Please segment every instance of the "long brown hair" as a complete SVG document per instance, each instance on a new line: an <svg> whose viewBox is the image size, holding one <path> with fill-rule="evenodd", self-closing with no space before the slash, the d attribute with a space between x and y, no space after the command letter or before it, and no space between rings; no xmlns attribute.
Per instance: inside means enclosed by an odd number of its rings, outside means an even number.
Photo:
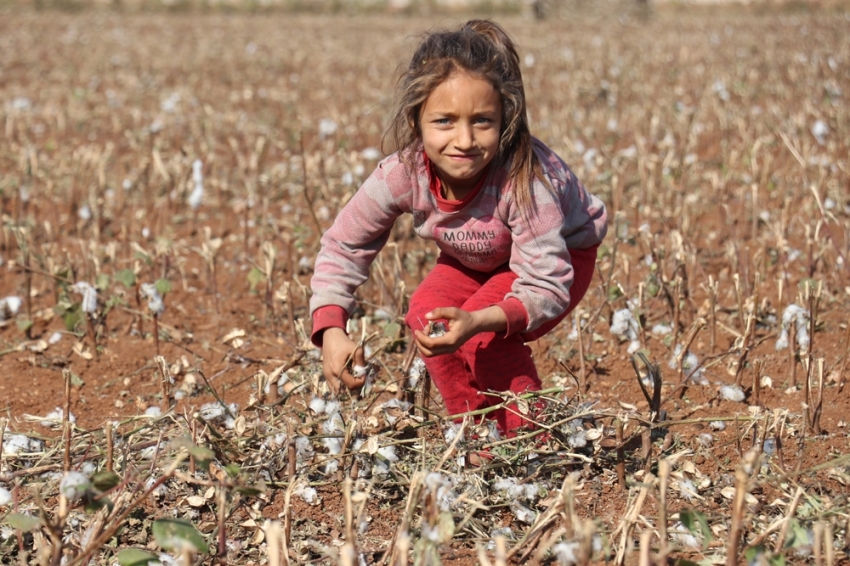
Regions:
<svg viewBox="0 0 850 566"><path fill-rule="evenodd" d="M542 168L533 151L533 142L528 123L526 102L518 54L514 43L502 27L490 20L469 20L457 31L434 32L425 35L416 50L408 67L399 78L396 106L391 123L385 135L385 142L388 137L404 160L410 165L413 151L421 141L420 113L431 92L455 72L465 72L489 81L500 94L502 102L502 116L498 159L503 163L510 161L509 178L513 182L515 197L520 210L525 215L533 210L532 184L535 176L549 186L542 174Z"/></svg>

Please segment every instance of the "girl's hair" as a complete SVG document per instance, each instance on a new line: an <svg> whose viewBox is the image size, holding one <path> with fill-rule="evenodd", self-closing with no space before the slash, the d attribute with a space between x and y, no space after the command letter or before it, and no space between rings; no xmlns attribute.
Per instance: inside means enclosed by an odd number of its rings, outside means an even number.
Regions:
<svg viewBox="0 0 850 566"><path fill-rule="evenodd" d="M399 79L397 101L392 121L385 135L391 140L407 164L411 165L413 151L421 141L420 113L431 92L456 72L465 72L489 81L500 94L502 102L501 128L498 159L503 163L511 159L509 178L513 181L515 197L523 215L533 210L532 185L535 175L546 184L541 167L533 151L533 143L528 124L525 95L517 50L512 40L500 25L488 20L470 20L458 30L431 33L426 35L416 50L409 66Z"/></svg>

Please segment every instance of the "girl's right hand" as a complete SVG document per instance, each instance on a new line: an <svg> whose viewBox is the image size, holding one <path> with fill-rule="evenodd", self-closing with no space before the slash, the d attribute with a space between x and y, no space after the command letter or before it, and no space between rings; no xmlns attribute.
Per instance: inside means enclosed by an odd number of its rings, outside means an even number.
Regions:
<svg viewBox="0 0 850 566"><path fill-rule="evenodd" d="M340 382L350 389L356 389L363 386L366 378L365 373L357 378L350 372L353 366L365 367L366 363L363 348L358 348L355 342L351 340L342 328L331 327L325 330L322 335L323 373L333 394L339 393Z"/></svg>

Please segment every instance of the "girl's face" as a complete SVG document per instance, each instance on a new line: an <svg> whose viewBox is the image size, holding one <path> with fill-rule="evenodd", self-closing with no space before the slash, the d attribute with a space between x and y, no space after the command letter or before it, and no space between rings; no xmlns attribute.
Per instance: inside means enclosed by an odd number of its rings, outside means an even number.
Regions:
<svg viewBox="0 0 850 566"><path fill-rule="evenodd" d="M424 149L436 170L449 196L460 200L475 187L486 167L498 152L501 127L502 104L500 95L490 82L463 72L459 72L452 75L432 91L422 108L420 115L420 124Z"/></svg>

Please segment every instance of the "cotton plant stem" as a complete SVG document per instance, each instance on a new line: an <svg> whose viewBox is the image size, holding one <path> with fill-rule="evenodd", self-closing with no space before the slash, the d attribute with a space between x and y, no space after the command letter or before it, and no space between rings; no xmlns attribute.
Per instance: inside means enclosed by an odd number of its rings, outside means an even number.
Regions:
<svg viewBox="0 0 850 566"><path fill-rule="evenodd" d="M733 503L731 522L726 558L726 566L736 566L738 562L738 551L743 525L744 505L747 492L747 484L749 476L740 465L736 472L735 481L735 493Z"/></svg>
<svg viewBox="0 0 850 566"><path fill-rule="evenodd" d="M667 492L671 465L669 460L665 458L659 461L659 497L658 508L659 512L658 527L660 543L659 546L659 559L663 564L668 552L668 536L667 523L668 519L667 506Z"/></svg>
<svg viewBox="0 0 850 566"><path fill-rule="evenodd" d="M616 471L618 480L618 484L621 490L626 491L625 464L625 456L623 430L623 422L618 418L615 423L615 430L617 446L616 451Z"/></svg>
<svg viewBox="0 0 850 566"><path fill-rule="evenodd" d="M622 566L625 562L625 556L628 549L628 542L631 537L632 529L640 514L651 486L655 483L655 476L650 473L645 474L643 484L635 501L618 527L617 531L611 535L613 539L619 531L620 535L620 542L615 561L618 566Z"/></svg>
<svg viewBox="0 0 850 566"><path fill-rule="evenodd" d="M792 500L787 508L781 529L774 546L774 553L779 553L784 546L785 541L790 523L790 520L795 514L801 498L804 494L804 490L800 487L798 487Z"/></svg>
<svg viewBox="0 0 850 566"><path fill-rule="evenodd" d="M105 432L107 448L106 463L105 465L108 472L112 472L114 464L114 449L113 426L111 421L107 420L105 427Z"/></svg>
<svg viewBox="0 0 850 566"><path fill-rule="evenodd" d="M587 392L587 378L585 362L584 348L581 324L581 319L577 313L574 313L574 323L576 327L579 359L580 364L579 387L582 393L583 394Z"/></svg>
<svg viewBox="0 0 850 566"><path fill-rule="evenodd" d="M62 427L64 442L64 449L63 470L66 474L71 469L71 460L70 456L72 431L70 420L71 392L71 372L67 369L63 371L65 399L62 420Z"/></svg>

